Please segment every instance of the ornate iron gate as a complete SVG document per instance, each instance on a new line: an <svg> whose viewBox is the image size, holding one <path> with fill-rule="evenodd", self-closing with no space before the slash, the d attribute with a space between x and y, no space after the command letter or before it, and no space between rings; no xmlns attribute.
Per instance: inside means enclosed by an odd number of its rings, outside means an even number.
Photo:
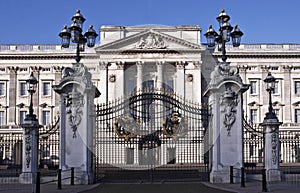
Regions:
<svg viewBox="0 0 300 193"><path fill-rule="evenodd" d="M152 89L151 88L139 93L132 95L127 98L121 98L106 104L97 105L96 114L97 126L95 136L95 148L96 180L101 181L153 181L162 180L166 181L183 180L187 181L196 180L208 181L208 175L207 165L204 161L204 141L206 119L207 117L206 109L198 103L187 101L182 97L170 92Z"/></svg>

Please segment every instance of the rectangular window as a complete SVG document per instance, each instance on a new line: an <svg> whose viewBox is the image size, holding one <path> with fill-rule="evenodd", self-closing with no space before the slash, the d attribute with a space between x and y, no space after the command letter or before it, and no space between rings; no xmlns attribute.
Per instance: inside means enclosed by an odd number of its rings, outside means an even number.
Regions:
<svg viewBox="0 0 300 193"><path fill-rule="evenodd" d="M294 84L294 89L295 87L294 91L295 89L295 94L300 94L300 81L295 81Z"/></svg>
<svg viewBox="0 0 300 193"><path fill-rule="evenodd" d="M274 113L275 113L277 118L279 119L279 109L273 109Z"/></svg>
<svg viewBox="0 0 300 193"><path fill-rule="evenodd" d="M275 94L279 94L279 83L277 80L274 85L274 89L273 93Z"/></svg>
<svg viewBox="0 0 300 193"><path fill-rule="evenodd" d="M257 81L250 81L250 94L257 94Z"/></svg>
<svg viewBox="0 0 300 193"><path fill-rule="evenodd" d="M173 80L167 80L167 88L165 88L167 91L172 92L174 91L174 84Z"/></svg>
<svg viewBox="0 0 300 193"><path fill-rule="evenodd" d="M26 116L27 111L20 111L20 124L24 124L24 120Z"/></svg>
<svg viewBox="0 0 300 193"><path fill-rule="evenodd" d="M136 90L135 85L135 81L133 80L128 80L127 85L127 94L132 94L130 93L134 92L135 88Z"/></svg>
<svg viewBox="0 0 300 193"><path fill-rule="evenodd" d="M50 96L51 91L51 87L50 82L44 82L43 85L43 95L46 96Z"/></svg>
<svg viewBox="0 0 300 193"><path fill-rule="evenodd" d="M300 109L295 109L295 123L300 123Z"/></svg>
<svg viewBox="0 0 300 193"><path fill-rule="evenodd" d="M26 82L21 82L20 85L20 96L27 96L28 95L27 86Z"/></svg>
<svg viewBox="0 0 300 193"><path fill-rule="evenodd" d="M257 121L257 109L251 109L250 112L250 122L253 123L257 123L258 119Z"/></svg>
<svg viewBox="0 0 300 193"><path fill-rule="evenodd" d="M5 94L5 84L4 83L0 83L0 96L4 96Z"/></svg>
<svg viewBox="0 0 300 193"><path fill-rule="evenodd" d="M3 115L5 115L4 111L0 111L0 126L6 125L5 124L5 116Z"/></svg>
<svg viewBox="0 0 300 193"><path fill-rule="evenodd" d="M49 125L50 123L50 111L43 111L43 125Z"/></svg>

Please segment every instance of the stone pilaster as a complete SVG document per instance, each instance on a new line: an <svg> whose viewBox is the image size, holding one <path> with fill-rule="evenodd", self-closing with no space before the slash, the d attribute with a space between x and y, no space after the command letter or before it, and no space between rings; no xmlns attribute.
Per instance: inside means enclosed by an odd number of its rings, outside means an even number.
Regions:
<svg viewBox="0 0 300 193"><path fill-rule="evenodd" d="M136 84L137 88L137 92L141 91L142 90L143 82L143 65L144 63L140 61L136 63L137 71L137 86Z"/></svg>
<svg viewBox="0 0 300 193"><path fill-rule="evenodd" d="M10 79L9 80L9 92L8 115L8 124L12 124L15 125L16 123L16 107L17 83L18 85L17 76L17 72L19 68L20 67L16 67L13 66L9 67L8 67Z"/></svg>

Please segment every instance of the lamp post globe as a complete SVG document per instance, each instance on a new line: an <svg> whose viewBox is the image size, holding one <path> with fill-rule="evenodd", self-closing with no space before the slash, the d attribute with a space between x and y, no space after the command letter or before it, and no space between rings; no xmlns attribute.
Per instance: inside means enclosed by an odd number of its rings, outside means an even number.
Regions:
<svg viewBox="0 0 300 193"><path fill-rule="evenodd" d="M30 102L29 109L29 113L28 115L32 117L33 115L33 95L36 91L38 82L37 80L34 76L32 72L31 73L28 79L26 80L27 90L30 95Z"/></svg>
<svg viewBox="0 0 300 193"><path fill-rule="evenodd" d="M236 24L234 28L229 24L230 17L225 11L223 8L222 10L218 17L216 18L219 23L219 33L216 32L212 27L212 25L210 25L208 30L207 31L204 35L206 37L207 41L207 45L208 49L214 49L216 44L218 44L219 48L219 50L222 50L222 61L226 63L227 58L226 54L226 50L225 45L226 47L226 42L230 42L230 37L232 40L232 45L235 47L239 47L241 40L242 35L243 37L243 33Z"/></svg>
<svg viewBox="0 0 300 193"><path fill-rule="evenodd" d="M71 19L73 23L72 23L70 27L64 26L63 30L59 33L59 37L61 37L61 40L62 48L68 48L70 44L70 40L74 43L76 44L76 54L75 59L77 63L79 63L81 59L80 52L83 52L85 49L85 45L86 43L88 47L93 47L95 46L95 42L98 35L91 25L87 32L84 34L82 34L83 28L83 24L86 20L80 12L80 10L77 10L76 14Z"/></svg>
<svg viewBox="0 0 300 193"><path fill-rule="evenodd" d="M267 76L264 80L264 81L266 84L266 90L269 94L269 103L268 112L266 114L266 118L269 119L277 119L275 112L273 111L272 102L272 93L274 92L275 86L276 78L269 72Z"/></svg>

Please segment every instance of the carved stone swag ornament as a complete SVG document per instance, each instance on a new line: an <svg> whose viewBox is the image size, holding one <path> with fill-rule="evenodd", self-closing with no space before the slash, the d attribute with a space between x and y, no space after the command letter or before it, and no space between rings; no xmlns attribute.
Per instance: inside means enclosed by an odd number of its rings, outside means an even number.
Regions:
<svg viewBox="0 0 300 193"><path fill-rule="evenodd" d="M227 86L226 89L226 90L223 94L221 102L221 105L222 103L224 107L222 111L223 112L224 112L223 120L223 124L224 124L228 134L228 136L230 136L230 132L233 125L235 123L237 110L236 111L236 107L238 104L237 94L233 91L232 91L231 87Z"/></svg>
<svg viewBox="0 0 300 193"><path fill-rule="evenodd" d="M26 159L25 157L26 161L26 167L29 168L31 159L31 147L32 149L31 144L31 134L30 130L31 132L30 128L25 128L25 153Z"/></svg>
<svg viewBox="0 0 300 193"><path fill-rule="evenodd" d="M82 94L75 88L74 87L73 91L67 94L64 99L65 107L66 105L67 120L72 129L73 133L73 138L75 138L78 136L76 135L77 129L78 127L81 122L83 113L82 108L84 104L84 98Z"/></svg>

